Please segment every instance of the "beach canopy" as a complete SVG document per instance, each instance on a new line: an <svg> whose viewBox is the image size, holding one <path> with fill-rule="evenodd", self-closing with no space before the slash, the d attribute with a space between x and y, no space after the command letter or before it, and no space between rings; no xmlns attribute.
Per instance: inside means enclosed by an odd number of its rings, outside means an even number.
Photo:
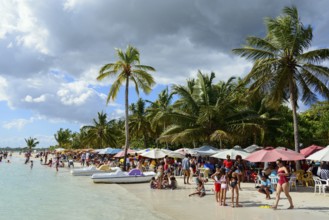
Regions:
<svg viewBox="0 0 329 220"><path fill-rule="evenodd" d="M123 150L121 150L121 151L114 155L114 157L118 158L123 157L124 157L124 155L125 151ZM136 151L129 149L128 148L127 154L135 154L136 152Z"/></svg>
<svg viewBox="0 0 329 220"><path fill-rule="evenodd" d="M303 149L301 149L300 153L304 155L306 156L304 157L307 157L318 151L323 149L324 147L319 146L315 145L312 145Z"/></svg>
<svg viewBox="0 0 329 220"><path fill-rule="evenodd" d="M327 147L323 149L318 151L306 158L307 160L322 161L329 161L329 144Z"/></svg>
<svg viewBox="0 0 329 220"><path fill-rule="evenodd" d="M263 149L263 147L261 147L255 144L252 145L245 148L244 149L246 152L251 153L252 153L259 150Z"/></svg>
<svg viewBox="0 0 329 220"><path fill-rule="evenodd" d="M63 148L56 148L55 151L57 152L61 152L66 150Z"/></svg>
<svg viewBox="0 0 329 220"><path fill-rule="evenodd" d="M121 151L121 149L107 148L101 150L100 149L99 154L116 154Z"/></svg>
<svg viewBox="0 0 329 220"><path fill-rule="evenodd" d="M304 155L294 151L288 150L284 150L271 147L266 147L265 149L254 152L245 158L245 160L252 162L275 162L276 160L281 158L284 161L292 161L303 160L305 159Z"/></svg>
<svg viewBox="0 0 329 220"><path fill-rule="evenodd" d="M220 159L226 159L227 157L227 155L229 155L231 159L235 160L236 156L239 155L243 158L241 159L245 159L250 153L247 152L239 147L237 147L230 149L226 149L218 152L218 153L212 155L211 157L217 158Z"/></svg>

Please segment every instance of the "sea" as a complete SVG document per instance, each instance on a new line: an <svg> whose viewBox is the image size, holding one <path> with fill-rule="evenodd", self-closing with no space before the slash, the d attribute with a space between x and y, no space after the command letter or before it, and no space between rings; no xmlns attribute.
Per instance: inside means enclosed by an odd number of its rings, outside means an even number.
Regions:
<svg viewBox="0 0 329 220"><path fill-rule="evenodd" d="M94 184L90 177L83 177L71 176L69 168L61 168L58 172L53 168L43 165L38 161L34 159L34 165L31 170L30 164L24 164L24 158L11 157L9 163L3 160L0 164L0 220L67 220L72 220L133 219L171 219L169 216L155 211L146 206L143 201L135 196L120 185L116 184ZM145 190L148 190L148 185L145 183Z"/></svg>

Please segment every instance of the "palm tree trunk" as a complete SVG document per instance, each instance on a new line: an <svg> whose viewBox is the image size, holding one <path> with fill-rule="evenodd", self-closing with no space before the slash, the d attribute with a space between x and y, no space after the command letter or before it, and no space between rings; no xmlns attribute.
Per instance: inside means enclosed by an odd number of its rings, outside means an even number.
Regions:
<svg viewBox="0 0 329 220"><path fill-rule="evenodd" d="M295 150L296 152L300 152L299 147L299 133L298 124L297 107L297 100L296 100L291 84L290 87L290 100L293 114L293 118L294 136ZM297 160L296 167L297 170L301 168L300 162L298 161Z"/></svg>
<svg viewBox="0 0 329 220"><path fill-rule="evenodd" d="M124 161L123 170L126 171L126 165L127 153L129 146L129 129L128 116L129 118L128 111L129 103L128 99L129 91L129 77L128 75L126 80L125 97L125 137L126 135L125 144Z"/></svg>

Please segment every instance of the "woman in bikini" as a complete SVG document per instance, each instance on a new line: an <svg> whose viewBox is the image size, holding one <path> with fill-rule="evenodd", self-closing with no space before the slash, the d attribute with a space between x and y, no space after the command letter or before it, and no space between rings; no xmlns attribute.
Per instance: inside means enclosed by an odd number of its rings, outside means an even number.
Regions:
<svg viewBox="0 0 329 220"><path fill-rule="evenodd" d="M277 172L279 179L277 184L276 195L276 201L274 206L272 206L273 209L277 209L278 203L280 199L280 195L282 191L284 192L290 204L289 208L287 209L292 209L294 208L293 204L292 199L289 193L289 179L288 181L289 172L287 168L284 165L281 159L278 159L276 162L277 166L279 167Z"/></svg>
<svg viewBox="0 0 329 220"><path fill-rule="evenodd" d="M230 186L232 194L231 198L232 202L231 206L234 207L242 207L239 203L239 196L238 179L239 178L238 175L240 175L236 172L237 168L235 167L234 167L229 171L228 175L230 182L229 186ZM234 205L234 197L236 197L235 206Z"/></svg>

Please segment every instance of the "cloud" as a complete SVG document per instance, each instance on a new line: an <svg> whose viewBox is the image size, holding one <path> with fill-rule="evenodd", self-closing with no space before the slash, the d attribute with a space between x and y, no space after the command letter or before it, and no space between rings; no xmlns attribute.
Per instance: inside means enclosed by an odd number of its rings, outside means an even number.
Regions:
<svg viewBox="0 0 329 220"><path fill-rule="evenodd" d="M3 125L3 127L6 129L13 129L20 130L26 126L28 124L33 122L33 120L32 119L26 120L28 119L16 119L8 122L4 122Z"/></svg>

